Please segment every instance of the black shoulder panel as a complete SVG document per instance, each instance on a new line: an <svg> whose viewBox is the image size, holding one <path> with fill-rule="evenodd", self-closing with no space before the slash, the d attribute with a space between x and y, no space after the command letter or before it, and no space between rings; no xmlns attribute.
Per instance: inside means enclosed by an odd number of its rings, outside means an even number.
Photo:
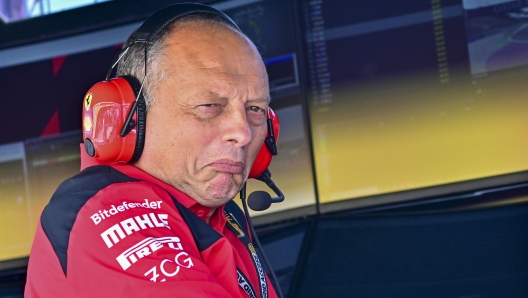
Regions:
<svg viewBox="0 0 528 298"><path fill-rule="evenodd" d="M141 181L130 177L108 166L97 166L87 168L75 176L65 181L59 186L47 205L44 209L41 218L41 225L55 252L61 264L64 274L67 275L67 255L70 233L75 222L79 211L84 206L86 202L102 189L112 184L126 182Z"/></svg>
<svg viewBox="0 0 528 298"><path fill-rule="evenodd" d="M223 237L215 230L209 225L180 203L169 193L173 200L180 214L190 229L196 244L200 252L204 251L221 238Z"/></svg>

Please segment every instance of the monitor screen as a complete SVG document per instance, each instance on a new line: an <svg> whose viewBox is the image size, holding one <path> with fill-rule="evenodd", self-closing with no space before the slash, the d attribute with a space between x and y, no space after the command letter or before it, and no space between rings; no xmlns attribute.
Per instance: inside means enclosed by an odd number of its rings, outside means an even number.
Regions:
<svg viewBox="0 0 528 298"><path fill-rule="evenodd" d="M0 109L7 112L0 117L0 125L8 129L0 129L0 209L4 216L0 216L0 261L28 256L41 212L60 183L79 172L80 166L79 145L83 139L80 131L82 100L87 89L94 83L104 77L108 65L119 48L114 46L101 49L86 51L81 53L60 55L50 59L46 59L0 68L0 77L4 84L0 91ZM41 51L45 53L45 45L41 45ZM64 49L70 48L65 44Z"/></svg>
<svg viewBox="0 0 528 298"><path fill-rule="evenodd" d="M0 145L0 248L0 261L3 260L23 257L28 254L35 229L32 227L35 223L31 215L31 205L29 199L28 177L26 167L26 162L24 146L22 142L5 144Z"/></svg>
<svg viewBox="0 0 528 298"><path fill-rule="evenodd" d="M441 185L528 170L528 102L525 97L528 92L526 64L517 53L526 45L522 43L524 21L519 16L526 10L515 1L466 1L440 0L404 2L399 1L355 1L307 0L300 3L307 70L308 94L319 202L327 203Z"/></svg>

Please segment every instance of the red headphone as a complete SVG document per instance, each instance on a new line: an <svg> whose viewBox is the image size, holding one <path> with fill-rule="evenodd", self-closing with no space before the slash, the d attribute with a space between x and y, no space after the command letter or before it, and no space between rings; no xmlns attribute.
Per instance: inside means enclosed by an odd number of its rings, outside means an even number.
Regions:
<svg viewBox="0 0 528 298"><path fill-rule="evenodd" d="M141 90L142 85L137 78L130 76L123 76L109 79L111 72L117 63L113 63L105 80L96 84L89 89L85 96L83 104L83 132L84 146L88 155L102 162L126 163L135 162L140 158L145 142L146 106ZM159 10L147 19L132 35L130 45L136 42L146 43L145 47L157 39L164 28L175 20L185 15L201 13L211 14L219 17L238 28L234 21L222 12L211 7L199 4L184 3L172 5ZM277 143L280 126L278 118L270 107L267 116L268 134L257 156L249 174L249 178L257 178L268 168L273 155L277 154ZM116 62L128 48L124 47L116 58Z"/></svg>

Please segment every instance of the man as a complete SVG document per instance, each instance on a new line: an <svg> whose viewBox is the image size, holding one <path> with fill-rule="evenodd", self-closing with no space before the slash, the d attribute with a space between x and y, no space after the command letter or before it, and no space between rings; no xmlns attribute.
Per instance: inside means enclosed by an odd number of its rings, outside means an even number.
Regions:
<svg viewBox="0 0 528 298"><path fill-rule="evenodd" d="M242 187L267 134L266 121L270 97L266 70L257 49L240 31L221 19L195 14L175 20L149 49L144 90L147 111L144 148L140 158L133 164L114 164L89 167L60 186L43 213L31 251L25 297L138 297L143 296L168 297L277 297L268 278L263 272L260 261L249 240L246 224L237 221L231 201ZM119 75L131 75L141 80L144 74L143 45L138 43L132 46L119 63Z"/></svg>

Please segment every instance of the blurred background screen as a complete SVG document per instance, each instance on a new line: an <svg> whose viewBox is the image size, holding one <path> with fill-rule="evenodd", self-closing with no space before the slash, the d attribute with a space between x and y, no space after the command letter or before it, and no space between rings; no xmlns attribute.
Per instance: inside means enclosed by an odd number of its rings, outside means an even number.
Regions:
<svg viewBox="0 0 528 298"><path fill-rule="evenodd" d="M384 1L358 1L306 0L301 3L304 33L309 104L319 202L324 203L440 185L528 170L528 109L526 76L528 59L526 6L523 1L474 1L440 0L404 2Z"/></svg>

